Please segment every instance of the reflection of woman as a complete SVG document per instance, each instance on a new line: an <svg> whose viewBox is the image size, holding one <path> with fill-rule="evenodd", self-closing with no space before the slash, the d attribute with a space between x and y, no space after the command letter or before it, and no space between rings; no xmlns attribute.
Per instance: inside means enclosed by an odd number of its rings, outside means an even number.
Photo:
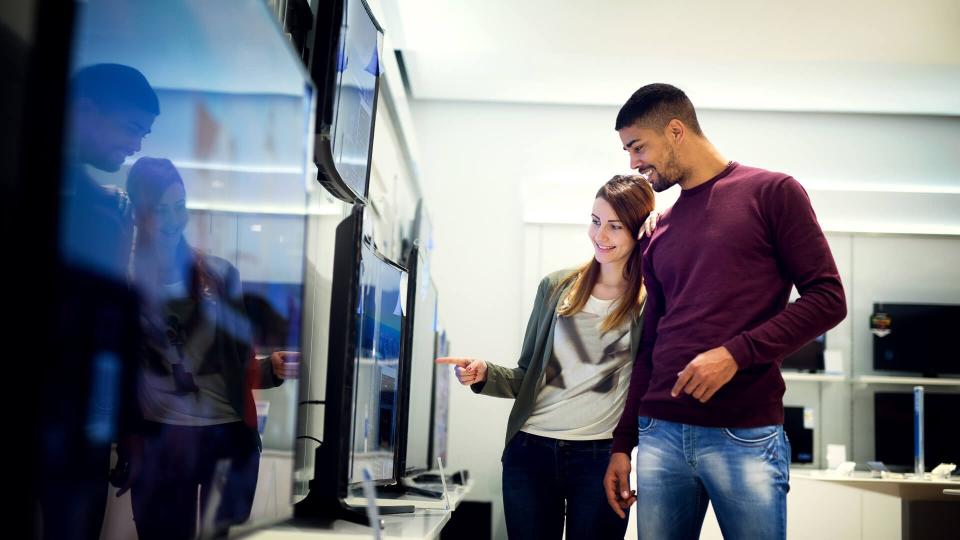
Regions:
<svg viewBox="0 0 960 540"><path fill-rule="evenodd" d="M623 539L627 524L608 507L602 482L610 455L613 430L621 416L639 340L644 293L641 278L642 247L636 239L656 221L648 218L655 203L650 185L640 176L615 176L596 193L588 235L594 250L593 258L577 269L554 272L541 281L526 331L517 367L512 369L469 358L440 358L437 362L457 365L458 380L480 394L516 399L509 420L503 457L503 496L508 537L520 539L560 539L565 527L567 539Z"/></svg>
<svg viewBox="0 0 960 540"><path fill-rule="evenodd" d="M244 312L238 272L228 261L200 253L188 246L183 234L188 218L183 181L171 161L145 157L137 161L130 170L127 186L138 229L130 275L145 299L145 345L139 399L145 421L142 466L132 482L132 504L139 538L185 539L194 537L198 496L201 510L201 524L211 524L223 533L229 525L245 521L249 515L256 485L260 446L252 388L277 387L288 374L279 355L257 362L250 346L250 325Z"/></svg>

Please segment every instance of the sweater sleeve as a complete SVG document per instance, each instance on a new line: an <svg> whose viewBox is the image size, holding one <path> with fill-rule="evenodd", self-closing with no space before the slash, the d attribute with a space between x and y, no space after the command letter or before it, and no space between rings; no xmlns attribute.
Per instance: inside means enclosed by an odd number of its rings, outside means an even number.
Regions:
<svg viewBox="0 0 960 540"><path fill-rule="evenodd" d="M741 369L756 363L766 363L780 360L804 344L842 321L846 315L846 305L844 292L836 265L824 234L818 223L809 198L799 182L789 177L783 177L761 195L762 211L772 236L777 259L786 275L795 285L800 295L798 300L767 321L730 339L724 345L730 352Z"/></svg>
<svg viewBox="0 0 960 540"><path fill-rule="evenodd" d="M628 393L620 420L613 433L612 453L620 452L629 454L638 441L637 417L641 401L648 389L652 372L652 354L657 332L657 326L663 314L663 296L662 291L645 257L643 264L644 282L647 294L644 310L644 318L640 344L638 350L637 357L634 362Z"/></svg>

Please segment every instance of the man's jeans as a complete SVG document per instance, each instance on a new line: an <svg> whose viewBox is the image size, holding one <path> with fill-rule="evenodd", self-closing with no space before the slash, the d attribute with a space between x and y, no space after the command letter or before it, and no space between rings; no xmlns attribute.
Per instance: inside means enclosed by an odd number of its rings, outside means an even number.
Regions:
<svg viewBox="0 0 960 540"><path fill-rule="evenodd" d="M786 538L786 496L789 489L790 446L782 426L776 425L752 428L710 428L639 417L639 441L636 461L638 498L637 503L638 539L643 540L682 540L698 538L707 506L711 502L724 537L728 540L747 539L751 540L782 539Z"/></svg>

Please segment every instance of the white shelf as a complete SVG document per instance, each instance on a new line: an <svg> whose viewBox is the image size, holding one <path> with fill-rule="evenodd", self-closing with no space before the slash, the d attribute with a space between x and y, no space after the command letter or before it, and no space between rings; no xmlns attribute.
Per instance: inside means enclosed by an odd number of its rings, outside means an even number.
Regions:
<svg viewBox="0 0 960 540"><path fill-rule="evenodd" d="M796 381L819 382L843 382L847 380L846 376L842 374L810 373L792 372L782 372L783 381Z"/></svg>
<svg viewBox="0 0 960 540"><path fill-rule="evenodd" d="M960 387L960 378L948 378L914 377L889 376L879 375L864 375L854 378L855 382L866 384L888 384L911 385L936 386L956 386Z"/></svg>

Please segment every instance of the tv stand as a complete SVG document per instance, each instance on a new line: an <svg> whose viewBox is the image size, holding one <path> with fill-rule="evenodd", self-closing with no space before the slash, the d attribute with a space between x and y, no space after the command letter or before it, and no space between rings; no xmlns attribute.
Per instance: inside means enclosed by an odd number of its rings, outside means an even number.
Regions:
<svg viewBox="0 0 960 540"><path fill-rule="evenodd" d="M443 499L443 493L438 491L417 486L407 481L401 480L397 484L379 489L377 492L377 498L390 499L400 498L405 495L414 495L438 499Z"/></svg>
<svg viewBox="0 0 960 540"><path fill-rule="evenodd" d="M465 469L461 469L456 471L453 473L446 476L446 482L449 484L466 485L469 478L469 471ZM433 484L437 483L441 483L441 477L438 471L431 471L413 477L413 481Z"/></svg>
<svg viewBox="0 0 960 540"><path fill-rule="evenodd" d="M348 505L342 498L318 494L318 490L312 489L306 498L294 505L294 517L295 521L307 523L342 520L370 527L371 525L364 507ZM413 513L416 508L412 505L392 505L390 506L378 506L378 513L382 515Z"/></svg>

